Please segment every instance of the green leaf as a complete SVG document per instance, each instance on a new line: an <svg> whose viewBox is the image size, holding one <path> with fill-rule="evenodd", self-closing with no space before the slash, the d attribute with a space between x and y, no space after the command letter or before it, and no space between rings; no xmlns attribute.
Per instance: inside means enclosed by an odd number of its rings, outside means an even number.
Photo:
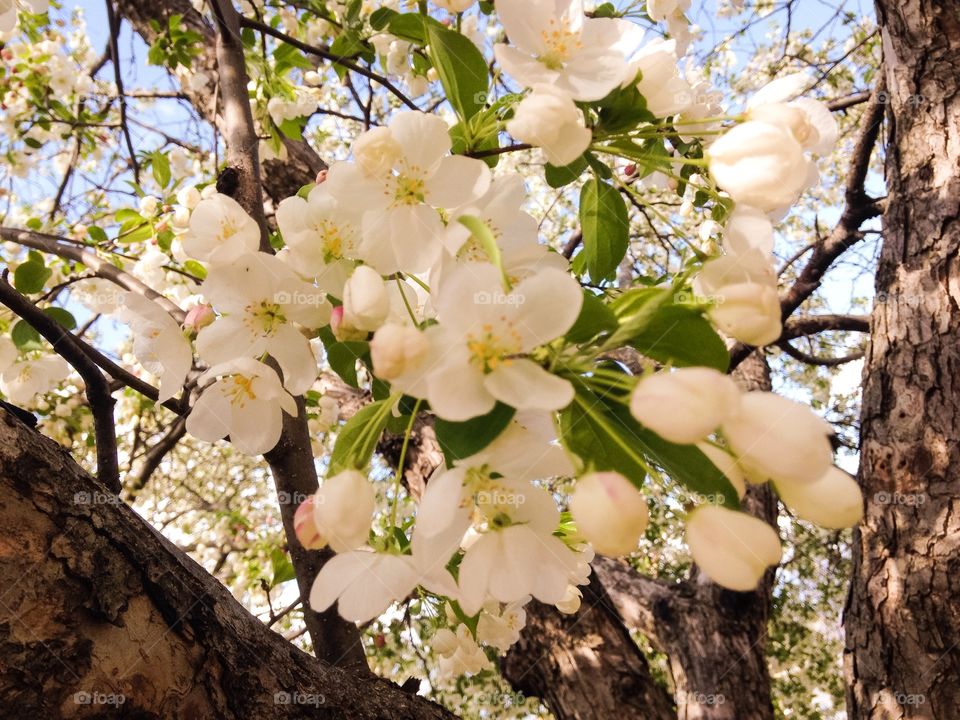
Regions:
<svg viewBox="0 0 960 720"><path fill-rule="evenodd" d="M570 164L562 167L546 164L544 171L546 181L551 188L557 189L566 185L578 179L587 168L587 160L582 156Z"/></svg>
<svg viewBox="0 0 960 720"><path fill-rule="evenodd" d="M630 85L626 88L616 90L601 102L598 130L605 133L614 134L634 128L640 123L651 122L657 118L648 110L646 100L635 85Z"/></svg>
<svg viewBox="0 0 960 720"><path fill-rule="evenodd" d="M584 184L580 198L580 216L586 267L592 281L600 282L613 274L626 252L629 240L629 225L626 206L620 194L613 186L594 178Z"/></svg>
<svg viewBox="0 0 960 720"><path fill-rule="evenodd" d="M55 306L44 308L43 313L55 320L58 324L68 330L73 330L78 326L75 318L70 312L63 308Z"/></svg>
<svg viewBox="0 0 960 720"><path fill-rule="evenodd" d="M725 373L729 366L729 353L725 344L708 321L695 309L674 305L666 305L656 310L641 331L628 340L629 344L650 358L680 367L691 366L708 366Z"/></svg>
<svg viewBox="0 0 960 720"><path fill-rule="evenodd" d="M502 403L498 402L488 414L462 422L452 422L437 418L435 422L435 431L438 441L446 459L448 467L452 466L453 462L473 455L487 447L506 427L515 414L515 409Z"/></svg>
<svg viewBox="0 0 960 720"><path fill-rule="evenodd" d="M41 348L41 338L38 332L24 320L19 320L13 327L11 331L11 338L17 348L21 350L32 350Z"/></svg>
<svg viewBox="0 0 960 720"><path fill-rule="evenodd" d="M383 7L374 11L369 18L369 22L372 28L376 30L382 30L387 27L393 17L398 15L397 11L390 8Z"/></svg>
<svg viewBox="0 0 960 720"><path fill-rule="evenodd" d="M634 421L625 424L588 390L580 388L573 403L560 414L560 439L567 448L582 459L586 467L596 470L611 470L621 473L637 487L641 487L646 477L647 467L642 453L638 450L635 435L640 426Z"/></svg>
<svg viewBox="0 0 960 720"><path fill-rule="evenodd" d="M88 229L88 234L92 241L96 243L103 243L108 242L109 239L106 233L102 228L95 226L90 226Z"/></svg>
<svg viewBox="0 0 960 720"><path fill-rule="evenodd" d="M367 363L369 359L369 343L361 341L333 341L325 345L328 362L333 370L346 382L353 387L359 387L357 372L357 361Z"/></svg>
<svg viewBox="0 0 960 720"><path fill-rule="evenodd" d="M584 299L582 307L577 319L566 335L567 340L576 343L582 343L603 332L612 331L618 327L618 321L612 309L591 291L583 290Z"/></svg>
<svg viewBox="0 0 960 720"><path fill-rule="evenodd" d="M184 262L184 270L200 280L206 279L207 275L207 269L202 264L197 261L192 259L189 259Z"/></svg>
<svg viewBox="0 0 960 720"><path fill-rule="evenodd" d="M291 560L287 553L280 548L274 548L270 556L272 571L271 588L283 583L296 578L296 573Z"/></svg>
<svg viewBox="0 0 960 720"><path fill-rule="evenodd" d="M161 188L165 188L171 180L171 171L169 159L165 153L158 151L151 154L151 169L154 179Z"/></svg>
<svg viewBox="0 0 960 720"><path fill-rule="evenodd" d="M376 448L377 443L391 413L392 400L388 398L368 405L355 414L340 430L330 458L330 473L335 474L346 469L365 469Z"/></svg>
<svg viewBox="0 0 960 720"><path fill-rule="evenodd" d="M430 55L448 99L460 118L465 121L477 113L486 103L489 81L487 64L483 56L471 40L458 32L433 23L428 23L426 27Z"/></svg>
<svg viewBox="0 0 960 720"><path fill-rule="evenodd" d="M722 497L723 504L731 508L739 508L739 500L735 489L723 473L695 446L671 444L638 423L620 399L608 395L602 396L588 389L579 381L574 402L560 414L561 439L565 446L580 457L588 467L598 470L612 470L622 474L638 487L642 485L648 465L655 464L668 474L670 478L696 493L707 496Z"/></svg>
<svg viewBox="0 0 960 720"><path fill-rule="evenodd" d="M46 282L52 275L52 271L43 264L43 262L32 259L23 263L17 267L14 273L14 286L20 292L26 294L33 294L42 291Z"/></svg>

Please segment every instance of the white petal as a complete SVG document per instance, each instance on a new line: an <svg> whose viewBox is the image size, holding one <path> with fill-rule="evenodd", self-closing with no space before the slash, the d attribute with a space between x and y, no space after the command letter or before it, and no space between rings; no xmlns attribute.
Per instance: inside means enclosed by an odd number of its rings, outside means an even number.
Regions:
<svg viewBox="0 0 960 720"><path fill-rule="evenodd" d="M577 281L564 271L553 268L546 268L540 272L521 281L514 289L514 294L519 298L523 298L523 302L517 305L516 321L518 330L523 336L523 350L529 350L537 346L551 341L568 331L578 317L583 301L583 294Z"/></svg>
<svg viewBox="0 0 960 720"><path fill-rule="evenodd" d="M420 177L429 176L443 156L449 152L452 143L446 123L439 116L416 112L400 112L393 117L388 126L392 135L403 150L406 170ZM414 168L418 168L420 173L414 172Z"/></svg>
<svg viewBox="0 0 960 720"><path fill-rule="evenodd" d="M462 156L450 156L442 159L436 171L426 182L426 202L437 207L452 208L476 201L486 193L490 186L491 178L489 168L483 161Z"/></svg>
<svg viewBox="0 0 960 720"><path fill-rule="evenodd" d="M484 385L484 376L480 370L473 365L460 362L453 362L436 368L427 380L428 390L427 397L433 410L438 417L455 422L462 421L491 412L495 404L495 399Z"/></svg>
<svg viewBox="0 0 960 720"><path fill-rule="evenodd" d="M495 398L518 409L541 410L551 411L566 407L574 398L574 389L570 382L553 375L532 361L524 358L515 358L499 366L484 378L484 387Z"/></svg>
<svg viewBox="0 0 960 720"><path fill-rule="evenodd" d="M295 328L291 325L285 323L274 335L268 347L268 352L277 360L283 373L283 384L292 395L300 395L307 391L316 379L318 374L318 367L308 340Z"/></svg>
<svg viewBox="0 0 960 720"><path fill-rule="evenodd" d="M216 383L204 390L196 402L186 420L186 429L192 436L207 442L214 442L229 434L228 419L231 411L229 401L220 390Z"/></svg>

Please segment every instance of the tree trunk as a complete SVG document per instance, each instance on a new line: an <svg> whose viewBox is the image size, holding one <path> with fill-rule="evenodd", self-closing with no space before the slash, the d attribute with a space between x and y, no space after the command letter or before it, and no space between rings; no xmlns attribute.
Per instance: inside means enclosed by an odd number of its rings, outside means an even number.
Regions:
<svg viewBox="0 0 960 720"><path fill-rule="evenodd" d="M852 720L912 718L950 719L960 716L960 499L960 388L957 384L960 367L960 37L960 8L957 3L928 0L877 0L882 32L891 128L885 175L889 194L883 222L883 242L877 274L872 339L866 362L862 411L860 480L866 500L866 515L854 534L854 573L845 620L849 715Z"/></svg>
<svg viewBox="0 0 960 720"><path fill-rule="evenodd" d="M252 617L219 583L75 464L64 450L2 411L0 415L0 589L0 718L51 720L83 717L182 718L340 718L436 720L455 718L448 712L381 679L336 668L306 655Z"/></svg>
<svg viewBox="0 0 960 720"><path fill-rule="evenodd" d="M651 676L647 661L614 609L600 580L594 574L589 585L583 588L584 598L580 609L575 615L564 615L551 606L534 601L527 606L527 624L518 643L512 647L502 662L502 672L513 688L525 694L541 698L558 720L668 720L676 717L671 697Z"/></svg>

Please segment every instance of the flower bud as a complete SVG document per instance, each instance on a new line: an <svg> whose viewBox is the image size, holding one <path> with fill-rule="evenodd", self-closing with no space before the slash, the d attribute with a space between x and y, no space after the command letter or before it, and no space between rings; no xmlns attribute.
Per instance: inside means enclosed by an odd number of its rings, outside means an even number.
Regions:
<svg viewBox="0 0 960 720"><path fill-rule="evenodd" d="M216 315L211 305L201 304L192 308L188 311L183 324L184 328L196 332L205 327L213 323L216 318Z"/></svg>
<svg viewBox="0 0 960 720"><path fill-rule="evenodd" d="M368 538L371 520L375 509L375 493L369 481L360 473L354 470L347 470L327 479L313 497L313 518L319 533L325 537L334 551L343 552L354 549L364 544Z"/></svg>
<svg viewBox="0 0 960 720"><path fill-rule="evenodd" d="M860 521L863 515L863 496L858 484L850 475L835 467L830 467L826 473L817 481L807 484L784 482L774 484L783 503L800 518L829 529L841 529L854 526Z"/></svg>
<svg viewBox="0 0 960 720"><path fill-rule="evenodd" d="M695 562L703 573L712 581L728 589L745 592L755 589L767 567L777 565L781 558L781 547L777 533L772 527L759 519L750 515L718 506L703 506L691 512L688 516L686 526L686 541Z"/></svg>
<svg viewBox="0 0 960 720"><path fill-rule="evenodd" d="M806 186L808 177L808 170L801 146L786 129L766 122L749 121L731 129L709 148L709 168L718 183L736 201L769 212L792 205Z"/></svg>
<svg viewBox="0 0 960 720"><path fill-rule="evenodd" d="M390 311L389 295L382 277L374 270L368 266L358 266L346 283L343 292L343 304L342 327L369 332L377 329L382 325Z"/></svg>
<svg viewBox="0 0 960 720"><path fill-rule="evenodd" d="M670 372L662 372L643 378L636 386L631 396L630 411L639 422L670 442L682 444L691 444L702 440L712 433L737 406L740 392L733 380L716 370L702 367L689 367Z"/></svg>
<svg viewBox="0 0 960 720"><path fill-rule="evenodd" d="M147 195L139 199L140 214L146 217L151 217L155 215L159 208L159 199L151 195Z"/></svg>
<svg viewBox="0 0 960 720"><path fill-rule="evenodd" d="M738 496L742 498L746 490L746 482L744 474L734 458L725 450L709 442L701 442L696 445L711 462L730 482L737 492Z"/></svg>
<svg viewBox="0 0 960 720"><path fill-rule="evenodd" d="M387 127L377 127L365 132L359 136L353 145L353 153L355 161L367 176L378 176L390 170L403 155L403 150L400 146Z"/></svg>
<svg viewBox="0 0 960 720"><path fill-rule="evenodd" d="M176 197L178 204L190 210L194 209L198 205L201 200L200 192L193 186L185 187L178 191Z"/></svg>
<svg viewBox="0 0 960 720"><path fill-rule="evenodd" d="M722 431L740 464L752 481L761 482L771 479L775 481L813 484L824 475L831 465L832 449L829 440L832 431L830 425L806 406L768 392L751 392L743 395L737 408L722 424Z"/></svg>
<svg viewBox="0 0 960 720"><path fill-rule="evenodd" d="M582 598L582 593L579 588L573 585L568 585L567 589L563 598L560 602L556 603L555 606L560 613L571 615L576 613L580 609Z"/></svg>
<svg viewBox="0 0 960 720"><path fill-rule="evenodd" d="M386 380L392 380L418 366L429 352L429 343L423 333L412 327L394 324L388 324L381 327L375 334L370 343L370 349L375 375Z"/></svg>
<svg viewBox="0 0 960 720"><path fill-rule="evenodd" d="M723 333L745 344L760 347L767 345L776 341L782 333L781 317L782 313L778 294L775 286L749 282L729 285L719 288L715 305L709 310L709 317Z"/></svg>
<svg viewBox="0 0 960 720"><path fill-rule="evenodd" d="M314 496L310 496L297 508L294 518L294 526L296 537L304 548L312 550L325 547L327 542L320 532L314 517Z"/></svg>
<svg viewBox="0 0 960 720"><path fill-rule="evenodd" d="M570 164L586 151L592 139L592 133L585 125L583 114L569 95L549 85L535 85L531 94L524 98L516 108L514 116L506 125L508 132L519 141L541 147L549 162L557 167Z"/></svg>
<svg viewBox="0 0 960 720"><path fill-rule="evenodd" d="M570 510L577 525L578 532L600 553L612 556L626 555L635 550L648 521L648 509L644 498L624 476L615 472L598 472L585 475L579 479L570 501Z"/></svg>

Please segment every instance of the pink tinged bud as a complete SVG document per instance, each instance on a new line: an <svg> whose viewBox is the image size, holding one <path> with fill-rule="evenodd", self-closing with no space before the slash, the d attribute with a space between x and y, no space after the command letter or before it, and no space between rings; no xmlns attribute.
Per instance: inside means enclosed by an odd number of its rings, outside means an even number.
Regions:
<svg viewBox="0 0 960 720"><path fill-rule="evenodd" d="M327 542L321 534L315 520L314 503L314 496L310 496L296 509L294 521L295 533L299 541L304 548L313 550L320 549L326 546Z"/></svg>
<svg viewBox="0 0 960 720"><path fill-rule="evenodd" d="M331 314L330 323L331 329L335 336L339 338L339 333L343 320L343 313L344 311L342 305L333 308Z"/></svg>
<svg viewBox="0 0 960 720"><path fill-rule="evenodd" d="M625 555L635 550L648 522L648 509L645 499L623 475L615 472L598 472L585 475L578 482L570 501L570 509L580 534L601 554L613 556Z"/></svg>
<svg viewBox="0 0 960 720"><path fill-rule="evenodd" d="M315 183L318 185L324 183L327 178L328 172L327 168L318 172L316 176Z"/></svg>
<svg viewBox="0 0 960 720"><path fill-rule="evenodd" d="M184 321L184 327L193 331L197 331L213 323L216 316L211 306L207 305L199 305L189 310Z"/></svg>

